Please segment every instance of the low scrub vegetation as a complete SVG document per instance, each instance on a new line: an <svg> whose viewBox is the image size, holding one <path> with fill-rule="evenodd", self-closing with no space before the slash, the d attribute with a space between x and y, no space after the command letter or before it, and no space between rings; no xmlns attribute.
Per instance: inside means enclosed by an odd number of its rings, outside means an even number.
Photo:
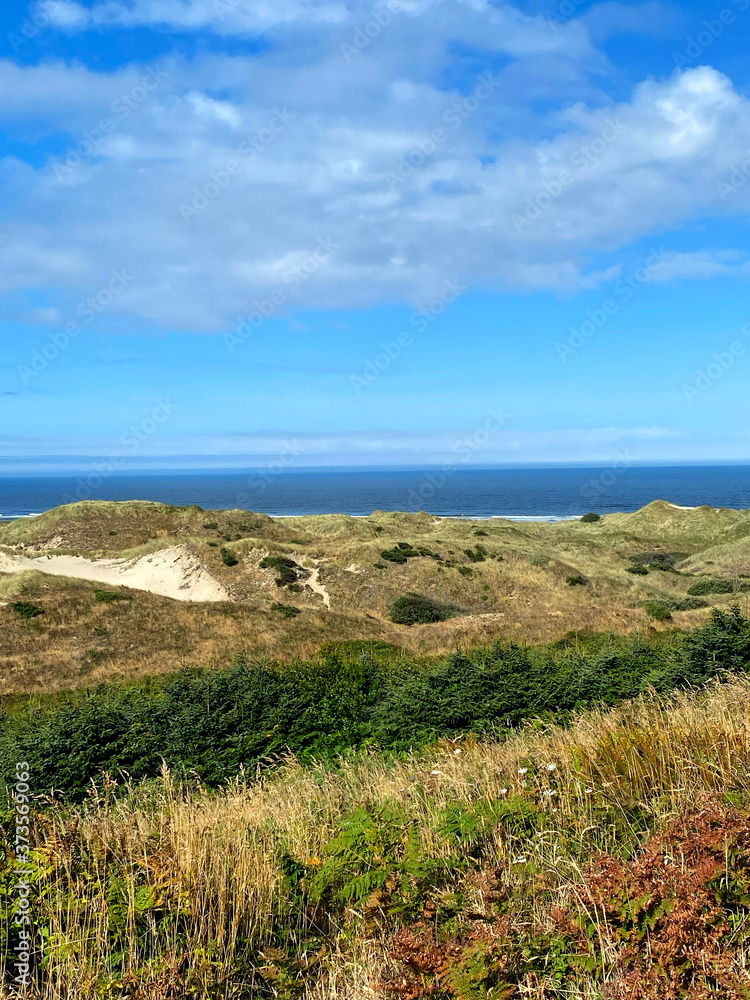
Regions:
<svg viewBox="0 0 750 1000"><path fill-rule="evenodd" d="M381 557L389 562L404 564L411 558L421 557L429 557L440 561L442 557L428 548L421 546L417 548L413 547L411 543L405 542L399 542L391 549L386 549L381 552Z"/></svg>
<svg viewBox="0 0 750 1000"><path fill-rule="evenodd" d="M672 612L687 611L700 609L708 606L707 602L695 597L688 597L680 599L665 599L661 600L657 599L644 601L640 604L654 620L667 620L671 618Z"/></svg>
<svg viewBox="0 0 750 1000"><path fill-rule="evenodd" d="M425 663L403 654L395 660L375 644L331 644L318 659L283 666L242 659L226 670L191 670L136 686L102 686L94 690L66 693L50 699L20 698L7 706L0 741L0 778L11 783L16 761L27 760L41 788L51 788L80 801L105 772L139 779L156 776L164 762L180 776L193 775L212 788L291 751L302 761L328 758L370 745L400 753L440 738L505 731L533 718L566 719L571 712L601 703L612 705L651 689L661 692L702 684L727 672L744 671L750 663L750 622L736 609L712 612L711 622L689 633L669 632L651 636L575 635L542 648L500 643Z"/></svg>
<svg viewBox="0 0 750 1000"><path fill-rule="evenodd" d="M33 927L46 943L33 996L90 1000L174 1000L185 997L299 1000L467 1000L535 997L544 1000L710 1000L746 1000L750 986L750 754L749 623L736 611L714 613L711 623L689 634L615 641L603 635L574 635L544 650L492 649L421 668L404 660L385 644L335 644L324 650L318 696L304 706L299 696L315 687L313 667L275 676L298 687L283 689L268 671L244 699L232 671L209 691L205 674L179 678L168 707L185 762L181 777L155 760L152 777L140 785L111 773L58 802L50 800L52 753L60 776L70 778L77 763L70 741L83 704L105 705L104 691L54 709L29 712L42 751L30 759ZM623 669L672 693L649 693L611 709L553 717L540 701L542 673L574 663L586 679L612 684ZM259 700L267 707L283 703L310 736L323 733L344 703L349 736L356 735L363 750L355 755L331 744L291 757L283 742L284 721L258 717L254 738L240 722ZM168 712L131 719L117 746L121 756L158 726L162 742L169 729ZM11 809L0 826L2 885L8 889L14 876ZM11 897L5 894L2 951L7 979L12 978ZM375 752L369 721L381 719L380 744L405 749L389 754ZM5 762L32 744L6 732ZM573 677L564 670L550 680L558 702ZM417 753L409 732L424 732L427 717L432 739ZM503 706L490 679L510 675ZM517 715L498 712L520 687ZM88 740L97 739L96 714L85 717ZM673 689L714 679L703 693ZM259 744L275 728L277 752ZM206 747L203 767L193 771L201 741ZM242 745L245 771L229 758ZM266 770L256 781L252 753ZM530 693L536 709L527 716L523 704ZM132 706L150 699L142 689ZM204 764L219 762L211 777Z"/></svg>
<svg viewBox="0 0 750 1000"><path fill-rule="evenodd" d="M693 595L727 594L738 592L745 592L750 590L750 584L744 581L734 581L726 579L704 579L692 584L688 590L688 594Z"/></svg>
<svg viewBox="0 0 750 1000"><path fill-rule="evenodd" d="M416 593L408 593L392 601L389 610L390 619L395 623L406 625L423 624L444 621L454 616L459 611L456 607Z"/></svg>
<svg viewBox="0 0 750 1000"><path fill-rule="evenodd" d="M37 605L27 601L16 601L10 603L10 608L20 617L24 619L30 619L43 614L43 609Z"/></svg>
<svg viewBox="0 0 750 1000"><path fill-rule="evenodd" d="M277 569L278 575L275 581L277 586L282 587L296 584L299 578L299 566L294 560L288 557L275 555L263 557L259 564L261 569L272 568Z"/></svg>

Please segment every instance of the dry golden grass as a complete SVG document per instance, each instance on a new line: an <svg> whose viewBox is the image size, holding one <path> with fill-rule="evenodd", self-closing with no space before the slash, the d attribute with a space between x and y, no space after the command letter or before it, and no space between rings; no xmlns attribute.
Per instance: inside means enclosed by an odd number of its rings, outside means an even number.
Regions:
<svg viewBox="0 0 750 1000"><path fill-rule="evenodd" d="M637 803L657 831L679 814L718 794L750 793L750 681L738 679L702 694L680 694L667 704L647 699L609 711L583 714L571 728L526 729L501 743L468 741L444 744L425 755L389 763L373 754L329 768L304 769L290 759L272 776L250 783L240 781L219 794L185 793L168 776L119 800L109 793L77 810L60 810L37 816L38 862L43 870L40 917L50 928L49 968L44 1000L122 996L162 1000L187 995L187 980L193 980L192 996L239 997L241 993L231 975L244 953L255 950L258 966L268 970L276 962L269 913L294 912L283 878L282 857L291 857L314 868L343 817L366 802L369 808L398 803L419 835L424 856L446 859L455 847L438 832L443 809L455 803L469 805L517 796L548 812L547 828L533 836L513 834L500 823L489 846L489 864L495 866L510 903L509 919L525 926L550 924L550 902L536 891L541 885L563 909L581 899L584 860L598 851L620 851L624 832L601 822L602 809ZM377 984L395 972L390 952L397 924L368 920L356 907L345 914L324 959L311 965L305 975L304 1000L374 1000ZM136 917L145 897L150 899L156 915L166 909L175 920L147 928ZM122 928L124 973L114 969L110 932L113 923ZM601 996L584 974L566 995L580 999ZM606 925L599 923L604 955L616 950ZM103 989L109 973L124 985L111 994ZM184 935L171 938L169 927L180 924ZM645 829L632 829L633 843L644 837Z"/></svg>

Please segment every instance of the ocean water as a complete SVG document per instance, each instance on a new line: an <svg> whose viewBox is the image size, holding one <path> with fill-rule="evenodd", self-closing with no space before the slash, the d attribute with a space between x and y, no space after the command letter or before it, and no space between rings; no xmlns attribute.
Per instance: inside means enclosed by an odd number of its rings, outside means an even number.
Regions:
<svg viewBox="0 0 750 1000"><path fill-rule="evenodd" d="M77 499L129 500L144 499L179 505L197 504L207 509L243 508L278 516L343 512L352 515L366 515L376 510L427 511L435 515L476 518L507 517L555 520L576 517L590 510L600 513L636 510L656 498L687 506L708 505L750 509L750 466L644 467L604 467L598 468L526 468L389 471L210 471L128 474L101 476L3 476L0 480L0 518L5 519L31 515Z"/></svg>

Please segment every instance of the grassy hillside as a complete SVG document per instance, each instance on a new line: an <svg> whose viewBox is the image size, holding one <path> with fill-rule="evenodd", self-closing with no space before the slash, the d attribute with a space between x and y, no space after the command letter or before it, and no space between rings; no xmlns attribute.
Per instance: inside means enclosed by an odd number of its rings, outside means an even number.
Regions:
<svg viewBox="0 0 750 1000"><path fill-rule="evenodd" d="M635 628L660 628L664 613L685 628L704 620L708 611L685 599L695 579L730 579L735 594L705 594L705 604L722 606L741 599L750 569L750 512L707 508L681 510L658 500L634 514L609 514L596 523L525 523L439 519L426 514L376 513L363 519L337 515L277 519L244 511L207 511L142 502L110 503L89 501L0 526L0 553L41 556L37 570L0 576L0 693L64 688L106 679L129 679L188 666L219 665L248 650L280 660L311 656L325 642L358 638L388 641L418 655L436 654L497 639L533 643L553 640L571 630L627 632ZM52 559L63 552L94 558L148 559L154 550L178 544L192 555L231 595L229 602L195 604L119 587L126 600L103 605L94 595L103 585L49 575ZM457 609L449 620L408 627L390 621L391 602L411 591ZM278 587L278 559L292 561L296 578ZM32 603L43 612L27 620L12 609L18 603ZM647 562L638 573L629 572L639 559L657 553L667 562ZM393 551L405 545L409 557L394 561Z"/></svg>
<svg viewBox="0 0 750 1000"><path fill-rule="evenodd" d="M0 554L41 554L40 568L0 574L0 780L7 791L0 822L0 996L51 1000L584 1000L746 1000L750 995L750 658L748 511L678 510L659 501L634 514L559 525L434 519L424 513L282 519L148 504L81 504L0 528ZM60 553L142 561L178 545L224 586L228 600L195 603L43 572ZM12 988L17 890L20 869L28 883L35 948L29 989ZM396 624L390 614L398 598L401 611L416 608L424 624ZM16 844L19 821L32 842L28 864Z"/></svg>
<svg viewBox="0 0 750 1000"><path fill-rule="evenodd" d="M112 779L82 806L53 806L38 796L31 825L34 839L33 918L48 940L38 997L173 1000L185 997L303 1000L469 1000L528 997L585 1000L746 998L750 984L747 969L750 946L750 688L740 676L725 685L660 701L651 696L620 708L583 714L566 727L531 725L498 742L469 737L445 739L417 754L388 758L371 752L329 764L303 766L290 756L260 782L242 775L216 793L182 786L168 772L140 787L117 786ZM3 886L10 885L10 869L3 867Z"/></svg>

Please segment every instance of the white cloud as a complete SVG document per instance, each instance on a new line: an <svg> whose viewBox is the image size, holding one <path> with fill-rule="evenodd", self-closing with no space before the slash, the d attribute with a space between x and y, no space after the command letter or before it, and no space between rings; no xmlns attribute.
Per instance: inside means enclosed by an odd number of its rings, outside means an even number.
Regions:
<svg viewBox="0 0 750 1000"><path fill-rule="evenodd" d="M750 280L750 261L739 259L737 252L729 250L714 252L709 251L674 253L652 272L650 280L659 283L678 279L689 280L708 280L718 277L727 277L743 280Z"/></svg>
<svg viewBox="0 0 750 1000"><path fill-rule="evenodd" d="M58 62L25 67L0 62L0 84L8 95L0 114L23 138L56 134L83 151L78 164L61 172L59 158L37 168L9 158L0 162L0 173L12 202L2 252L6 288L59 287L59 311L96 291L112 268L127 268L135 277L117 304L128 315L171 328L222 330L252 309L253 299L267 297L323 238L338 245L325 264L286 296L284 306L358 307L385 301L422 301L452 277L482 287L574 291L612 280L633 243L696 220L746 211L750 199L744 187L723 203L715 185L750 148L750 104L725 77L707 66L640 84L629 100L613 103L587 80L588 71L604 66L580 22L555 28L536 18L478 0L457 5L456 0L427 0L393 16L386 29L348 63L340 49L373 7L290 0L276 5L248 4L254 19L274 24L278 43L253 56L203 55L191 61L172 55L161 65L168 76L150 90L143 86L144 68L131 66L108 74ZM202 0L107 0L87 10L99 22L205 26L212 5ZM464 71L460 92L441 85L459 42L475 47L489 62L501 54L513 56L482 96ZM743 263L695 253L678 257L659 277L745 275ZM79 28L82 16L71 3L54 3L56 23ZM558 112L532 113L531 103L554 94Z"/></svg>

